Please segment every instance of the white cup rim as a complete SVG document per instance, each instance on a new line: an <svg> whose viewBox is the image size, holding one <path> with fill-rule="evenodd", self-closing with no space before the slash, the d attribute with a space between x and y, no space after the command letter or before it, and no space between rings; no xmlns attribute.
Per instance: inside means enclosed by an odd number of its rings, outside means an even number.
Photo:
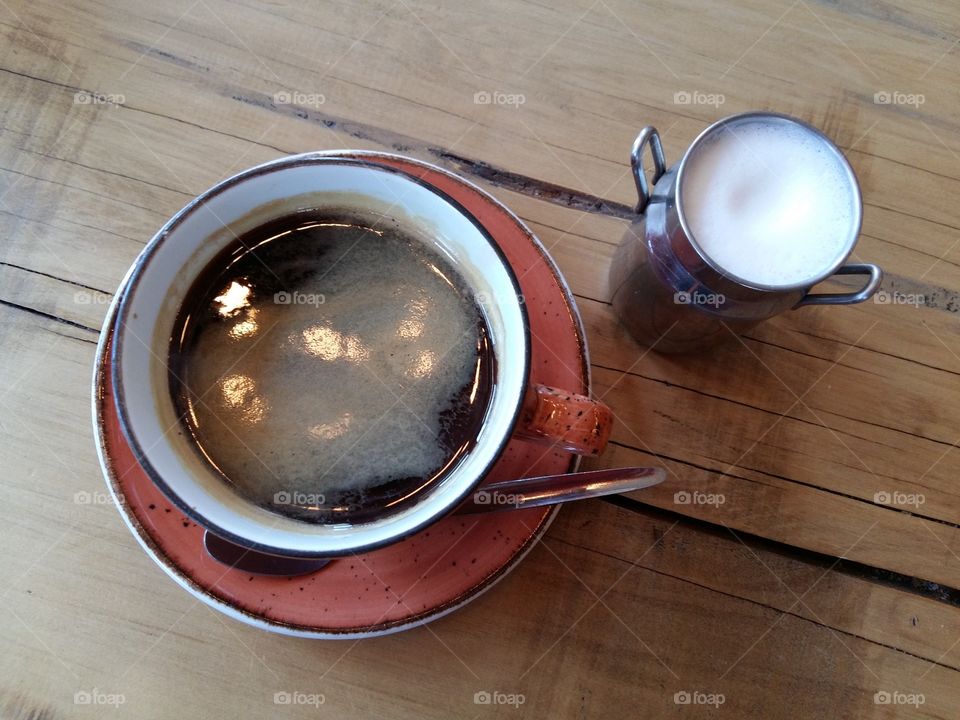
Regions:
<svg viewBox="0 0 960 720"><path fill-rule="evenodd" d="M185 515L216 535L254 551L292 557L333 557L371 550L400 540L435 522L459 505L474 489L500 458L518 422L523 394L529 381L530 361L530 334L528 313L520 299L521 291L518 279L506 256L484 225L457 201L430 183L400 169L380 163L355 158L334 156L317 152L285 157L250 168L220 182L193 199L164 224L139 255L129 272L117 308L116 332L111 345L111 374L119 425L138 463L151 480ZM482 468L474 477L461 480L454 489L441 496L429 491L417 506L427 505L432 497L442 497L430 511L422 511L406 523L399 523L397 532L359 544L344 542L351 535L347 530L334 537L306 533L317 525L285 518L282 523L288 528L291 521L317 542L306 541L297 547L273 544L242 535L213 521L192 504L184 500L153 463L138 434L127 401L123 361L127 327L135 294L159 248L186 220L208 203L241 183L263 175L310 165L344 166L391 174L432 193L438 206L468 221L496 256L512 291L513 302L507 301L505 309L511 316L516 315L515 334L509 341L522 343L522 348L511 355L522 358L522 367L515 363L509 369L509 395L503 402L513 407L509 419L488 443ZM389 525L388 521L375 520L358 526ZM283 517L262 508L271 517Z"/></svg>

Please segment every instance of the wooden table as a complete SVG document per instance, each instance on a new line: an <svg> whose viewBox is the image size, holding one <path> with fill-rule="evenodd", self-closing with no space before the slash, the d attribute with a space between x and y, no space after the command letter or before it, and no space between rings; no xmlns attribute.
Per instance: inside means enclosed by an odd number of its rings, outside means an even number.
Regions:
<svg viewBox="0 0 960 720"><path fill-rule="evenodd" d="M446 3L386 0L362 4L218 0L109 3L0 0L0 429L3 607L0 626L0 717L318 717L674 717L827 718L960 716L960 451L960 336L960 248L959 10L947 3L836 3L808 0L704 4L669 0ZM439 164L488 189L527 221L559 263L577 297L591 345L594 390L618 415L612 446L595 466L663 463L671 479L653 491L569 506L518 570L476 603L423 629L360 643L297 640L264 633L218 615L177 587L142 552L110 503L75 504L75 492L104 493L90 428L89 385L95 342L111 294L148 237L193 195L242 168L292 152L345 147L398 151ZM614 321L606 271L635 199L626 156L640 126L655 124L673 162L703 127L722 116L751 109L791 113L823 129L845 150L862 183L866 217L856 257L885 267L882 302L790 312L708 356L680 358L647 353ZM285 689L324 695L325 704L277 707L272 694ZM76 705L73 693L94 690L124 696L119 708ZM523 695L523 705L476 705L480 690ZM714 494L723 504L681 504L674 499L680 491Z"/></svg>

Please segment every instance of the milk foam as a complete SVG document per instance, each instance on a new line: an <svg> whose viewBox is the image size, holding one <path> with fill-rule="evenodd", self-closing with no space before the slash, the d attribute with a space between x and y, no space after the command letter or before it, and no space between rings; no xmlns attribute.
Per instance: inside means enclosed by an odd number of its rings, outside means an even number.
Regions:
<svg viewBox="0 0 960 720"><path fill-rule="evenodd" d="M743 121L718 130L715 136L696 147L684 166L680 203L689 229L702 251L722 269L748 282L769 286L789 286L816 278L840 260L847 247L856 212L856 197L844 165L819 137L804 128L780 122Z"/></svg>
<svg viewBox="0 0 960 720"><path fill-rule="evenodd" d="M224 316L200 330L188 358L195 431L214 464L247 496L264 505L273 504L278 493L288 493L294 505L324 504L311 497L366 490L369 486L407 478L430 478L452 455L441 441L445 411L477 375L479 313L471 297L457 286L455 272L432 253L412 248L408 239L345 225L300 232L336 234L336 250L308 273L284 267L279 260L270 268L285 281L296 278L295 288L287 285L278 303L272 287L235 279L222 281L209 309Z"/></svg>

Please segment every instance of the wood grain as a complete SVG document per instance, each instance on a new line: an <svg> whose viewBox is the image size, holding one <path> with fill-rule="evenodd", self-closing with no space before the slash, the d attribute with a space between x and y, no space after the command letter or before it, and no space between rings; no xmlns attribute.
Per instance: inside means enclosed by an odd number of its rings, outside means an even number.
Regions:
<svg viewBox="0 0 960 720"><path fill-rule="evenodd" d="M116 713L169 718L187 705L210 718L275 710L273 692L323 693L323 707L290 707L291 715L431 717L605 717L639 708L654 717L954 717L959 713L960 463L960 330L960 130L955 81L960 65L960 12L944 3L739 2L714 6L662 0L565 0L556 4L500 0L464 5L405 0L298 5L250 0L118 4L91 0L73 4L0 2L0 440L5 620L0 621L0 717L94 716L97 709L73 704L75 691L122 692L128 701ZM589 335L595 390L617 414L613 445L596 466L655 462L670 469L670 481L615 505L595 501L568 509L520 570L472 606L425 629L352 646L277 639L218 617L167 581L139 550L110 505L76 506L73 493L103 491L87 418L90 365L107 303L134 257L160 225L194 195L242 168L295 151L343 147L396 151L436 163L490 190L525 220L555 257L577 298ZM639 347L618 324L608 303L607 268L635 202L625 157L639 127L655 124L672 163L707 124L724 115L759 107L794 114L822 128L845 150L861 181L866 213L855 258L885 267L884 293L919 296L917 304L878 303L790 312L703 357L667 358ZM474 692L523 693L521 708L475 706ZM676 706L675 692L723 693L722 707ZM921 706L874 704L880 691L924 695ZM522 98L517 104L475 104L478 91ZM682 92L723 96L712 105L675 103ZM882 91L914 96L914 104L874 102ZM713 497L713 504L684 503L684 493ZM884 505L885 496L914 498L915 504Z"/></svg>

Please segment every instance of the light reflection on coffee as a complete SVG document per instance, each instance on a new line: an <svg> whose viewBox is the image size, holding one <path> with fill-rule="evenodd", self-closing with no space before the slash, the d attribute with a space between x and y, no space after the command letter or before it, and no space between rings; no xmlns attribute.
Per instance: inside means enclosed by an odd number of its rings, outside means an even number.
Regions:
<svg viewBox="0 0 960 720"><path fill-rule="evenodd" d="M425 244L380 219L307 212L253 230L215 259L195 282L184 303L171 347L171 393L199 450L237 491L256 503L283 514L314 522L361 522L389 507L399 510L432 485L471 448L482 423L490 391L493 358L482 314L454 268Z"/></svg>

